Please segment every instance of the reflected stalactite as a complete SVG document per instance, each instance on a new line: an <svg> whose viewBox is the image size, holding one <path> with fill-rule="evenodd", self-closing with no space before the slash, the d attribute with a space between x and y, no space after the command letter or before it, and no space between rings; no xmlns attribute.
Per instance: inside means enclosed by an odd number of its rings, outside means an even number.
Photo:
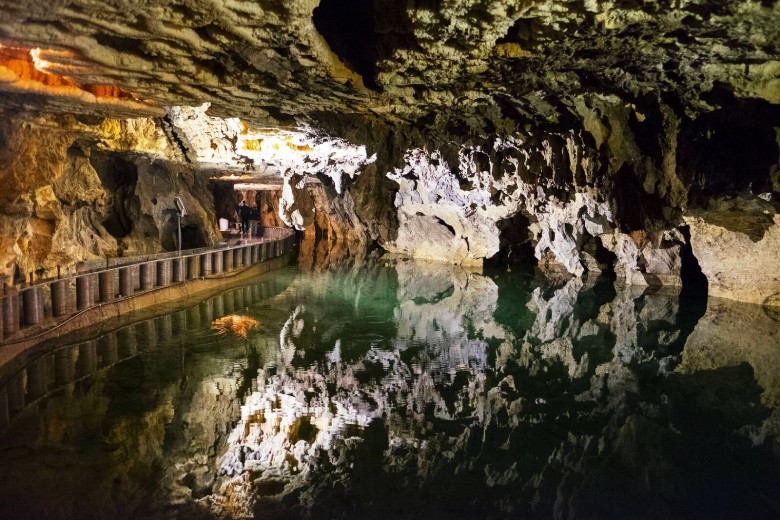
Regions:
<svg viewBox="0 0 780 520"><path fill-rule="evenodd" d="M443 503L457 504L464 517L488 510L499 517L532 514L578 517L592 509L610 516L632 512L619 498L630 493L660 518L685 502L685 494L671 496L672 509L655 505L651 499L667 479L702 478L684 459L654 451L647 442L684 447L698 442L690 424L678 424L677 400L688 405L692 389L713 378L706 371L689 376L673 371L679 359L672 351L682 337L677 296L626 289L605 298L604 288L573 279L557 289L534 288L528 296L529 327L520 329L495 322L499 289L489 278L457 267L400 262L394 265L398 302L391 317L399 324L391 347L360 348L346 333L344 323L329 305L327 317L318 297L295 310L287 322L281 343L283 355L261 372L220 463L218 485L207 501L221 516L269 515L295 503L315 516L335 514L342 500L365 500L360 506L377 515L391 505L375 488L400 490L398 481L415 482L413 488L404 487L405 511L433 515ZM756 402L761 391L747 370L720 371L723 387L743 387L739 399L725 398L735 410L756 410L737 419L756 426L768 412ZM711 402L691 406L693 414L712 415L726 402L715 388ZM372 471L373 491L359 480L367 456L379 463ZM710 497L707 487L721 484L711 477L685 489L697 496ZM610 481L612 505L600 498L599 482ZM474 478L466 476L453 483L448 476L468 474L475 466L485 468ZM352 307L350 321L371 322ZM568 432L565 440L543 433L552 430ZM477 506L461 497L488 497ZM638 441L650 451L631 451ZM680 440L680 427L693 437ZM732 433L720 428L717 433L728 438ZM380 449L370 448L377 434ZM443 490L437 481L449 482Z"/></svg>
<svg viewBox="0 0 780 520"><path fill-rule="evenodd" d="M335 262L296 277L282 289L240 288L164 319L143 322L116 334L65 349L33 366L0 390L0 419L18 439L33 418L45 429L48 446L66 448L104 424L113 458L95 458L120 479L122 498L146 496L138 476L156 490L147 505L118 517L145 517L172 510L181 516L235 518L279 516L378 517L392 510L397 517L436 517L446 510L451 518L579 517L629 517L641 511L654 518L673 518L696 507L714 507L729 514L766 515L775 506L765 499L778 484L777 430L777 326L757 307L712 300L702 320L688 323L678 294L625 288L574 278L559 286L539 286L532 277L490 276L463 267L372 257L360 262ZM238 331L245 318L263 324L246 335L218 334L214 322ZM14 475L22 468L0 450L0 463ZM741 345L747 330L760 348L754 351ZM55 385L70 389L65 402L56 397ZM131 439L138 439L138 453L130 452ZM95 409L86 423L80 416ZM0 484L0 497L10 489ZM156 478L146 471L160 468Z"/></svg>
<svg viewBox="0 0 780 520"><path fill-rule="evenodd" d="M304 273L315 272L322 272L334 266L345 264L362 265L368 251L368 244L344 240L331 240L317 233L313 225L306 229L299 242L298 268Z"/></svg>

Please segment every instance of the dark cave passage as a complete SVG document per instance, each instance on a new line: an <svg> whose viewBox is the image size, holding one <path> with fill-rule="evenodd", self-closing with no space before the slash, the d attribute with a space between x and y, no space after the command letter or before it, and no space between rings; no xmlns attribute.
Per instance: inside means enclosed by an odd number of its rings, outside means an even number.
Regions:
<svg viewBox="0 0 780 520"><path fill-rule="evenodd" d="M523 265L531 268L537 264L532 243L529 236L529 226L531 222L528 216L520 212L511 217L498 221L497 226L499 230L499 251L492 257L486 260L486 265L491 266Z"/></svg>
<svg viewBox="0 0 780 520"><path fill-rule="evenodd" d="M89 160L99 177L104 188L110 193L112 198L109 215L102 223L105 229L115 238L119 239L128 236L134 229L134 219L139 215L139 202L134 192L138 177L137 166L124 154L109 152L93 152Z"/></svg>
<svg viewBox="0 0 780 520"><path fill-rule="evenodd" d="M313 13L313 23L335 54L353 70L361 76L366 87L374 89L378 88L376 83L375 20L373 0L322 0Z"/></svg>
<svg viewBox="0 0 780 520"><path fill-rule="evenodd" d="M761 194L767 192L779 192L778 180L772 178L772 170L776 170L780 151L776 130L777 123L780 119L780 108L763 101L734 99L732 95L722 94L727 97L723 108L700 116L694 120L685 120L681 128L678 143L679 148L677 169L684 182L692 184L688 202L693 206L706 207L708 201L714 197L731 196L741 193Z"/></svg>

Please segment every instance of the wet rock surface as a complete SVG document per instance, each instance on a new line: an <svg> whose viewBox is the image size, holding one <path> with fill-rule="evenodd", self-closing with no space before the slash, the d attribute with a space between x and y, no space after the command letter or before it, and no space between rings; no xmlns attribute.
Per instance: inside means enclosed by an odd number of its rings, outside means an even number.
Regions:
<svg viewBox="0 0 780 520"><path fill-rule="evenodd" d="M714 5L689 0L678 4L538 1L516 3L493 0L477 3L455 0L433 3L376 1L367 3L294 1L228 2L219 4L190 0L171 5L166 3L97 5L87 1L60 3L44 8L32 2L4 2L1 26L4 46L38 50L27 68L6 63L2 84L17 105L27 102L36 91L24 82L46 82L26 71L37 63L44 73L66 76L89 94L91 84L119 87L136 110L210 102L216 113L261 123L289 121L292 117L322 113L372 114L387 120L416 121L441 111L456 113L463 124L481 128L523 118L557 121L565 119L578 95L591 92L637 99L650 92L666 92L688 111L706 110L713 105L708 92L721 86L741 97L763 99L778 104L778 8L775 3L726 1ZM101 109L99 102L90 107L86 94L68 96L51 88L36 89L49 95L50 105ZM101 89L91 88L100 98Z"/></svg>
<svg viewBox="0 0 780 520"><path fill-rule="evenodd" d="M56 275L56 265L62 265L63 273L73 272L76 262L175 249L173 234L175 225L173 196L181 196L190 211L182 223L192 247L213 243L219 234L211 210L212 203L203 178L195 175L194 169L181 163L179 149L172 145L158 123L151 119L122 120L100 119L86 123L72 117L42 116L36 119L17 116L3 120L3 140L0 175L4 186L0 208L0 224L2 231L1 272L11 279L42 268L47 276Z"/></svg>
<svg viewBox="0 0 780 520"><path fill-rule="evenodd" d="M94 493L74 495L72 510L63 505L63 518L90 500L119 517L243 518L250 517L402 517L511 518L519 516L584 518L637 516L646 518L772 516L778 511L772 497L778 482L776 348L777 318L754 305L711 299L706 311L672 293L573 278L561 285L541 284L529 274L496 272L487 275L460 267L395 259L337 262L334 250L308 275L279 274L289 282L255 306L242 308L243 290L180 317L168 317L173 335L162 321L137 329L135 346L140 354L19 412L16 407L3 441L3 475L18 474L45 453L81 445L70 471L77 475L98 464ZM207 329L211 321L189 322L209 309L230 311L235 325L254 316L260 327ZM35 493L35 504L55 489L1 479L3 492ZM69 358L77 369L91 358L83 347ZM130 438L143 439L135 450L118 449ZM743 345L747 329L757 348ZM0 502L5 507L24 507L18 500ZM120 352L134 343L119 342ZM5 388L9 404L16 395Z"/></svg>
<svg viewBox="0 0 780 520"><path fill-rule="evenodd" d="M780 305L780 271L776 262L780 255L780 214L775 203L758 198L739 197L731 200L713 200L706 209L695 211L684 219L690 228L692 249L708 281L708 290L711 295L759 304L775 306Z"/></svg>

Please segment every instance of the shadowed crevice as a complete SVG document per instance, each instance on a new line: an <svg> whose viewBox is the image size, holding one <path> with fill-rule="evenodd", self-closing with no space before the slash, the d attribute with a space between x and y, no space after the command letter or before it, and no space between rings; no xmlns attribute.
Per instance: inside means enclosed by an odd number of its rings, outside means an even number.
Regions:
<svg viewBox="0 0 780 520"><path fill-rule="evenodd" d="M376 80L376 61L374 22L374 6L372 1L360 0L322 0L317 8L313 12L313 21L316 28L326 41L332 50L345 64L362 77L365 86L378 91Z"/></svg>

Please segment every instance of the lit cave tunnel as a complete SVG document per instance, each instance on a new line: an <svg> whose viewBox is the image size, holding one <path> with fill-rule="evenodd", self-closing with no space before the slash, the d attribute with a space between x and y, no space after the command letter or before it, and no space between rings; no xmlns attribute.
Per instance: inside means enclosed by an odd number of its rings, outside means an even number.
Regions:
<svg viewBox="0 0 780 520"><path fill-rule="evenodd" d="M780 518L780 21L780 3L772 0L652 2L513 0L196 0L121 2L0 0L0 443L0 519L489 518Z"/></svg>

